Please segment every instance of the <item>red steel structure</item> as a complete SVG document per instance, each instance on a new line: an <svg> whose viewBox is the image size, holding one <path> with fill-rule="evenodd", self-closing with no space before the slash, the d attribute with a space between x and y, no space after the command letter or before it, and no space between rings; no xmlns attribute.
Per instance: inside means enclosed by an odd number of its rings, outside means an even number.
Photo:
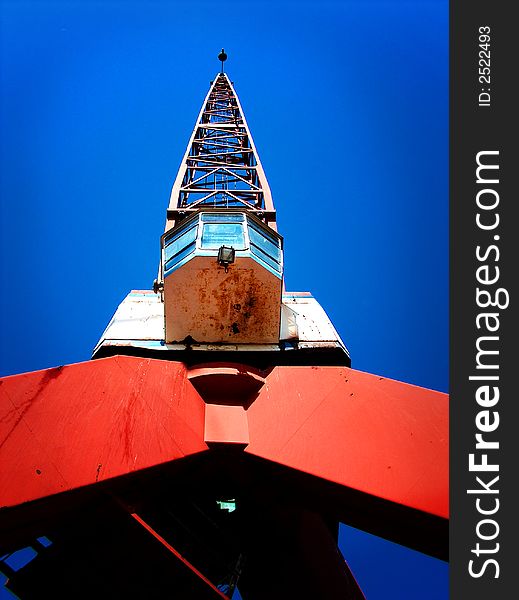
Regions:
<svg viewBox="0 0 519 600"><path fill-rule="evenodd" d="M273 284L282 278L282 242L275 230L275 212L268 184L232 83L224 72L217 75L205 100L173 188L163 240L163 254L154 292L134 293L129 313L134 320L125 338L109 332L122 327L115 316L90 361L0 379L0 552L4 554L0 567L9 577L8 587L21 598L163 598L230 598L237 584L243 599L290 598L364 598L337 546L338 524L343 522L437 557L446 559L448 527L448 397L444 394L351 369L347 351L339 340L311 339L305 332L309 316L296 311L309 297L287 294ZM167 339L168 324L185 318L168 299L167 278L188 270L192 285L187 291L195 312L198 302L208 309L200 318L219 321L224 341L209 342L210 330L188 320L186 339ZM262 276L261 285L272 285L270 309L278 315L278 342L260 340L262 333L255 323L254 286ZM38 555L18 571L9 565L9 553L30 545ZM223 290L220 305L214 307L195 286L199 279ZM143 335L153 320L164 336ZM249 282L234 288L232 278ZM241 314L249 301L248 318ZM231 309L217 313L226 302Z"/></svg>

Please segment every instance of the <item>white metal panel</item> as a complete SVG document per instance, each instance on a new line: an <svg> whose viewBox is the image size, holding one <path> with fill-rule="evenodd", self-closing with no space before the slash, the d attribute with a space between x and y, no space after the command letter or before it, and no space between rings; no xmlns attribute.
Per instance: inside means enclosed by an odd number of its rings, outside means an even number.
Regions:
<svg viewBox="0 0 519 600"><path fill-rule="evenodd" d="M103 346L129 346L164 351L186 349L186 344L164 344L164 306L159 295L147 290L133 290L121 303L102 336L94 351L94 355ZM293 352L297 349L345 347L327 315L316 300L309 293L284 293L283 303L291 321L290 336L280 339L290 339L296 342ZM275 344L226 344L224 349L239 351L255 351L259 350L270 351L280 350L280 346ZM222 350L222 344L195 344L191 347L201 350ZM288 322L280 333L288 336ZM293 337L295 330L293 323L294 317L297 325L297 338Z"/></svg>
<svg viewBox="0 0 519 600"><path fill-rule="evenodd" d="M338 341L343 345L338 334L327 315L316 299L309 295L304 296L285 294L282 302L296 313L296 317L300 342L315 342Z"/></svg>
<svg viewBox="0 0 519 600"><path fill-rule="evenodd" d="M106 340L164 340L164 306L159 295L149 291L131 291L119 306L102 336Z"/></svg>
<svg viewBox="0 0 519 600"><path fill-rule="evenodd" d="M296 340L299 338L298 331L296 313L288 306L282 302L281 309L280 339L281 340Z"/></svg>

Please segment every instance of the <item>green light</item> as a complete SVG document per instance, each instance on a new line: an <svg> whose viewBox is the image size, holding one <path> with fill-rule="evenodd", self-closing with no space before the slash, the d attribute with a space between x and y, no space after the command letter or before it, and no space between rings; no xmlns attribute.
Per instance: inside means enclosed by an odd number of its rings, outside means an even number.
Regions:
<svg viewBox="0 0 519 600"><path fill-rule="evenodd" d="M227 500L221 500L223 501L218 500L216 501L219 506L221 510L226 510L230 513L236 510L236 503L235 499L231 499Z"/></svg>

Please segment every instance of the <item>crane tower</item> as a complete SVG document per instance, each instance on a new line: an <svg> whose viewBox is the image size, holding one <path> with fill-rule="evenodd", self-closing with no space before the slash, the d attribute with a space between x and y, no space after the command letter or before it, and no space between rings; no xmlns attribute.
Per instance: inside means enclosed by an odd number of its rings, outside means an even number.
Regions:
<svg viewBox="0 0 519 600"><path fill-rule="evenodd" d="M446 558L448 515L448 414L447 395L351 369L349 353L322 307L309 292L286 292L283 282L283 238L278 231L272 193L232 81L222 68L227 55L221 50L222 69L211 82L172 188L160 245L160 264L152 290L132 290L119 306L94 350L90 361L0 379L0 486L1 570L10 578L6 587L21 598L230 598L237 586L244 600L300 598L355 599L365 597L336 545L340 521L438 557ZM11 552L29 546L36 557L19 569L10 562Z"/></svg>

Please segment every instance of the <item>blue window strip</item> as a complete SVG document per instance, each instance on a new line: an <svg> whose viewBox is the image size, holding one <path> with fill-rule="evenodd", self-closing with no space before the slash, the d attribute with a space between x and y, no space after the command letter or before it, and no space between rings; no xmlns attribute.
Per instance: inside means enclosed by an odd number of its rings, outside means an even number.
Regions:
<svg viewBox="0 0 519 600"><path fill-rule="evenodd" d="M175 255L165 262L164 268L165 272L169 270L190 254L194 252L196 247L195 243L193 242Z"/></svg>
<svg viewBox="0 0 519 600"><path fill-rule="evenodd" d="M279 246L279 239L272 233L261 228L254 222L250 219L248 219L248 224L250 228L273 243L274 245Z"/></svg>
<svg viewBox="0 0 519 600"><path fill-rule="evenodd" d="M201 215L203 223L227 223L244 222L244 214L220 214L222 215L214 214L203 214Z"/></svg>
<svg viewBox="0 0 519 600"><path fill-rule="evenodd" d="M279 246L275 244L270 240L265 237L259 232L255 229L251 227L249 230L250 243L258 248L273 260L277 263L280 263L281 257L281 252Z"/></svg>
<svg viewBox="0 0 519 600"><path fill-rule="evenodd" d="M280 273L281 271L281 267L280 263L272 258L264 252L258 247L254 244L251 244L251 253L265 263Z"/></svg>
<svg viewBox="0 0 519 600"><path fill-rule="evenodd" d="M264 258L255 253L251 253L251 258L268 271L272 274L279 278L283 277L282 276L282 272L280 266L273 267L266 262Z"/></svg>
<svg viewBox="0 0 519 600"><path fill-rule="evenodd" d="M185 248L193 244L196 240L198 227L196 223L194 226L176 236L169 241L167 241L164 249L166 262L168 261L181 252Z"/></svg>
<svg viewBox="0 0 519 600"><path fill-rule="evenodd" d="M236 249L241 249L245 248L245 241L242 223L207 223L203 225L201 247L205 249L218 248L223 245L234 247Z"/></svg>
<svg viewBox="0 0 519 600"><path fill-rule="evenodd" d="M185 233L190 229L198 225L198 218L190 221L182 227L172 232L164 238L164 245L166 246L174 240L177 239Z"/></svg>

